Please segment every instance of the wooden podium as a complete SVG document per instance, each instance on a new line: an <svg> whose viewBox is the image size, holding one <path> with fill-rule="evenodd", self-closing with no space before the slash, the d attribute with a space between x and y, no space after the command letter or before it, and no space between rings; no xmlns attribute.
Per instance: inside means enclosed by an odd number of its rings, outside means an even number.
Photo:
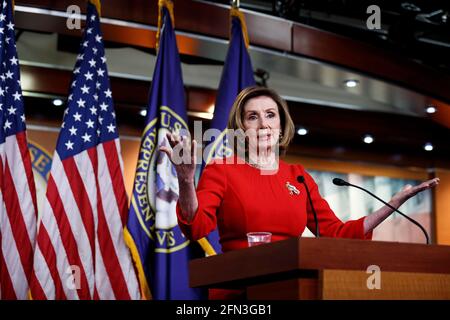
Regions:
<svg viewBox="0 0 450 320"><path fill-rule="evenodd" d="M450 299L450 246L413 244L332 238L294 238L262 245L190 261L190 287L225 288L245 288L248 300L261 300L336 299Z"/></svg>

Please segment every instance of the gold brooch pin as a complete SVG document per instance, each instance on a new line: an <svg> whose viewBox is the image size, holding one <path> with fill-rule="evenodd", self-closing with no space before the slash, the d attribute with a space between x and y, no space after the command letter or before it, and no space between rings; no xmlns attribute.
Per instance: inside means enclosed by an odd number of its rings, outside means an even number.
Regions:
<svg viewBox="0 0 450 320"><path fill-rule="evenodd" d="M289 191L290 194L293 195L298 195L300 192L296 187L288 182L286 182L286 186Z"/></svg>

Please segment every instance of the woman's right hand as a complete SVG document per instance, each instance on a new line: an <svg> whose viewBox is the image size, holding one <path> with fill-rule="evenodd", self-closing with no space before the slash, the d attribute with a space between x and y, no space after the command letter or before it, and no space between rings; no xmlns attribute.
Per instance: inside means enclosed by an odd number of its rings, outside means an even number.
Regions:
<svg viewBox="0 0 450 320"><path fill-rule="evenodd" d="M163 152L167 155L174 166L176 170L179 182L182 183L193 183L196 169L196 164L197 156L196 158L197 142L194 140L190 141L189 137L185 136L181 136L177 134L168 132L166 135L170 146L160 146L159 150Z"/></svg>
<svg viewBox="0 0 450 320"><path fill-rule="evenodd" d="M179 196L178 200L181 210L181 214L188 223L193 220L198 209L198 201L195 188L194 181L196 166L196 159L197 142L194 140L190 141L189 137L185 136L182 137L174 133L167 133L166 136L170 146L165 145L159 147L159 150L165 153L173 164L177 172L179 187Z"/></svg>

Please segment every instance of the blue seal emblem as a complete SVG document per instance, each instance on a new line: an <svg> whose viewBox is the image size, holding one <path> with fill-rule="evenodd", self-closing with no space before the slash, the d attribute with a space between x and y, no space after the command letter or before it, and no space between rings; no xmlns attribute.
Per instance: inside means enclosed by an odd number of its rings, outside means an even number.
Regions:
<svg viewBox="0 0 450 320"><path fill-rule="evenodd" d="M142 229L155 245L155 252L171 253L185 248L189 243L182 233L178 225L176 214L176 208L179 192L177 175L175 169L167 155L159 151L158 146L169 145L166 135L169 131L179 133L187 129L187 125L182 118L167 106L161 106L160 111L160 118L153 119L145 128L138 159L132 203Z"/></svg>

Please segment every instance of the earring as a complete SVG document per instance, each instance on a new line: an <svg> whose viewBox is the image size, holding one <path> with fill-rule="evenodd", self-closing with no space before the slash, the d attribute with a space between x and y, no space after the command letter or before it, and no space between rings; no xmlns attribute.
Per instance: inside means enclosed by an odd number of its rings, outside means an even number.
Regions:
<svg viewBox="0 0 450 320"><path fill-rule="evenodd" d="M282 140L283 139L283 135L281 130L280 129L279 140Z"/></svg>

